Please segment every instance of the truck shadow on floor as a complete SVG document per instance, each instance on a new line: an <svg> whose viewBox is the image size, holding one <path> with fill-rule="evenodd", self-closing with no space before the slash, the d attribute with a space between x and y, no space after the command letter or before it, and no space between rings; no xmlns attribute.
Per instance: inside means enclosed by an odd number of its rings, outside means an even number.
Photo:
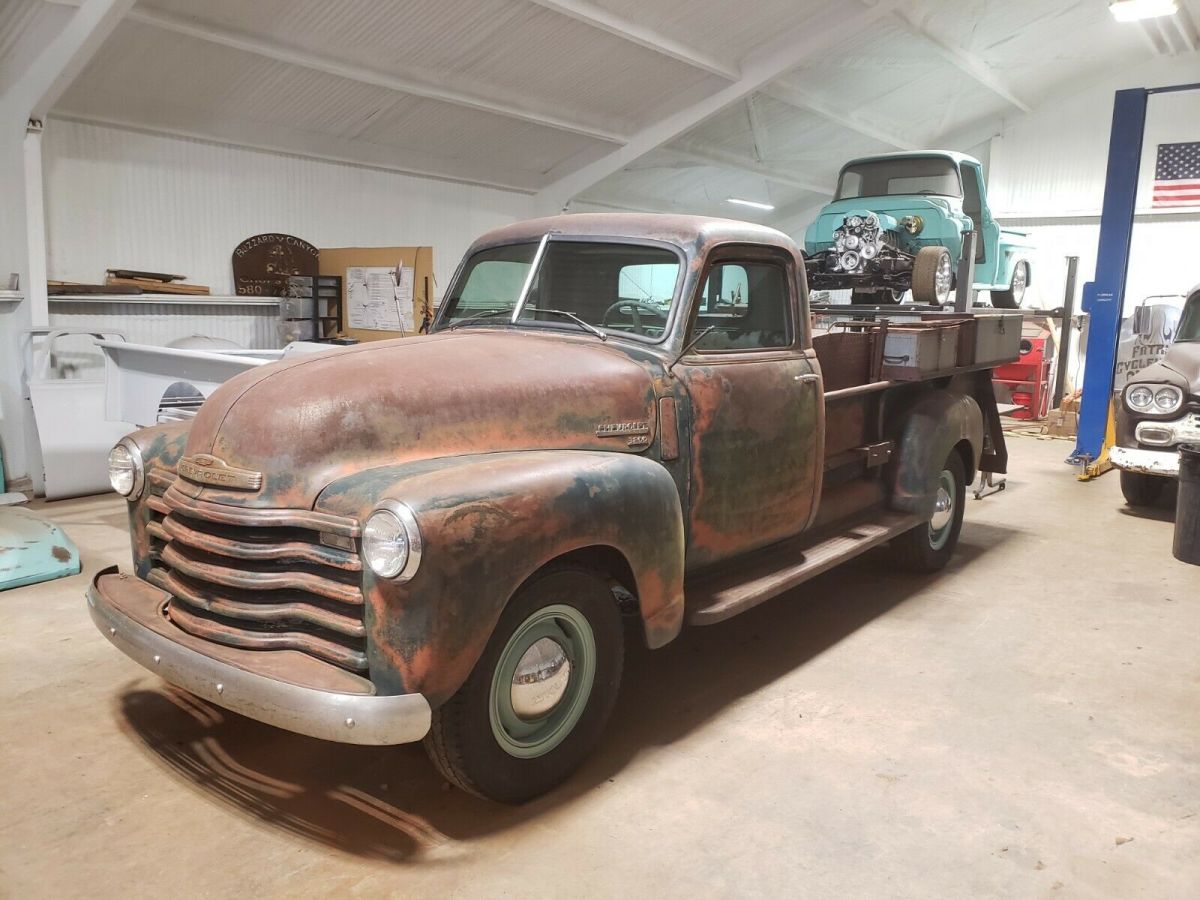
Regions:
<svg viewBox="0 0 1200 900"><path fill-rule="evenodd" d="M128 685L118 699L125 732L177 781L234 813L318 843L365 858L437 864L471 852L463 842L509 828L607 787L639 753L679 741L736 701L797 670L813 658L901 604L954 602L945 589L955 574L1019 532L973 522L964 527L962 542L951 567L936 576L897 575L885 551L875 551L723 624L685 630L673 644L654 653L630 640L620 698L599 748L578 773L552 794L519 808L490 804L448 788L417 745L377 748L333 744L285 732L225 711L145 676Z"/></svg>

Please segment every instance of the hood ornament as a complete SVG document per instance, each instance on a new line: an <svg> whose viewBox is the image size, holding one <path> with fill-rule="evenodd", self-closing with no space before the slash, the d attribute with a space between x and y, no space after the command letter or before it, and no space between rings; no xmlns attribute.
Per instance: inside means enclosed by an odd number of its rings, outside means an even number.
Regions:
<svg viewBox="0 0 1200 900"><path fill-rule="evenodd" d="M216 486L244 490L257 490L261 488L263 477L261 472L231 466L223 460L210 454L195 454L180 459L177 465L177 471L180 476L194 483L207 486Z"/></svg>

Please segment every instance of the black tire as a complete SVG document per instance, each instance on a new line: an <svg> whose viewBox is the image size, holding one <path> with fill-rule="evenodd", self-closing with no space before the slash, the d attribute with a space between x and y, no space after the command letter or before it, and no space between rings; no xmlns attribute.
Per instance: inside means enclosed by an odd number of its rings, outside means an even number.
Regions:
<svg viewBox="0 0 1200 900"><path fill-rule="evenodd" d="M1020 260L1015 267L1008 291L991 291L992 306L996 308L1013 309L1020 308L1024 300L1028 278L1029 270L1028 263Z"/></svg>
<svg viewBox="0 0 1200 900"><path fill-rule="evenodd" d="M1122 493L1128 505L1136 507L1153 506L1161 497L1167 484L1167 478L1122 470L1120 474L1120 485Z"/></svg>
<svg viewBox="0 0 1200 900"><path fill-rule="evenodd" d="M943 247L930 246L920 248L914 260L911 287L914 302L921 304L942 305L949 301L953 285L953 266L949 252Z"/></svg>
<svg viewBox="0 0 1200 900"><path fill-rule="evenodd" d="M521 803L545 793L566 779L587 758L605 726L617 697L623 663L623 630L619 609L606 579L589 569L566 565L548 567L519 589L503 612L485 650L465 683L451 699L433 712L431 729L423 744L438 770L451 784L479 797L504 803ZM557 744L538 756L521 758L504 747L494 722L493 679L502 661L511 658L510 641L532 620L549 609L571 607L587 621L594 639L595 665L590 691L579 695L582 711ZM577 662L570 669L570 679L577 679L584 666ZM543 719L556 715L552 710Z"/></svg>
<svg viewBox="0 0 1200 900"><path fill-rule="evenodd" d="M939 475L939 480L945 479L945 486L953 485L949 523L938 529L933 528L938 512L934 517L891 541L890 549L896 563L907 570L920 573L930 573L939 571L945 567L954 553L962 526L966 495L965 469L962 457L956 450L952 450Z"/></svg>

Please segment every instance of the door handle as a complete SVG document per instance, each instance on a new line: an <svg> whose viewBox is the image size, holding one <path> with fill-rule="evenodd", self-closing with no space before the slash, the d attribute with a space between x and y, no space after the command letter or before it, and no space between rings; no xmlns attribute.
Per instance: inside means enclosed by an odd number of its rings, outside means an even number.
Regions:
<svg viewBox="0 0 1200 900"><path fill-rule="evenodd" d="M799 375L794 376L794 381L804 383L811 383L819 381L819 376L812 373Z"/></svg>

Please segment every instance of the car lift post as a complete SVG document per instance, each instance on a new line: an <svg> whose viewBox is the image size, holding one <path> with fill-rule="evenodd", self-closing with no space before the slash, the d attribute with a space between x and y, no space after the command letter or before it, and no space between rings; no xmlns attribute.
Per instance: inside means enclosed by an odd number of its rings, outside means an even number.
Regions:
<svg viewBox="0 0 1200 900"><path fill-rule="evenodd" d="M1095 280L1083 286L1082 308L1090 317L1080 416L1076 448L1067 461L1081 467L1081 481L1096 477L1111 468L1107 452L1114 439L1112 404L1113 382L1134 217L1148 97L1153 94L1200 89L1200 82L1149 89L1141 88L1116 91L1115 97L1098 245Z"/></svg>
<svg viewBox="0 0 1200 900"><path fill-rule="evenodd" d="M956 289L954 303L954 311L960 313L970 312L973 308L974 294L974 277L976 254L976 245L979 235L978 231L973 230L963 233L961 256L957 267L956 278Z"/></svg>

